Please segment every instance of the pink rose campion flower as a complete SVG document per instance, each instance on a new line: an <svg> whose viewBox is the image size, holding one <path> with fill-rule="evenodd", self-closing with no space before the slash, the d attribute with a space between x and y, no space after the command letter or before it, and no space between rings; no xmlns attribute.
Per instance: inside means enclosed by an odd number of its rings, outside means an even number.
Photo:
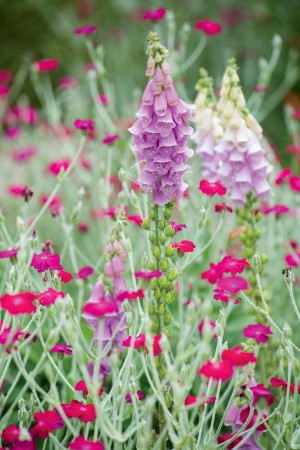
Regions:
<svg viewBox="0 0 300 450"><path fill-rule="evenodd" d="M187 185L182 181L182 177L189 167L186 163L193 151L186 146L186 142L193 129L187 125L186 120L192 120L191 112L193 107L180 99L174 87L171 75L172 70L164 55L160 63L155 63L155 51L160 48L160 54L166 55L166 50L160 43L155 33L150 33L147 54L149 54L146 74L151 78L146 87L142 99L142 103L136 115L138 119L129 130L134 139L134 148L137 160L141 165L141 172L137 182L145 193L152 193L153 204L163 205L169 202L175 194L178 198L187 190Z"/></svg>

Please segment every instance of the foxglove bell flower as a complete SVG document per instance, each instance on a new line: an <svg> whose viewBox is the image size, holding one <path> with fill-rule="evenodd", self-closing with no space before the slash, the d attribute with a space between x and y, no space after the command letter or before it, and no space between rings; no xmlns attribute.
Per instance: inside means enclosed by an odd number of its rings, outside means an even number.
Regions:
<svg viewBox="0 0 300 450"><path fill-rule="evenodd" d="M231 60L223 78L219 102L216 108L220 114L222 124L224 131L224 135L215 148L215 150L219 156L217 171L219 181L231 191L231 200L237 208L243 208L246 202L247 193L254 190L254 194L263 201L267 201L270 190L270 188L267 178L272 169L266 158L265 152L260 142L262 135L262 129L256 120L247 109L245 99L240 86L235 62Z"/></svg>
<svg viewBox="0 0 300 450"><path fill-rule="evenodd" d="M85 305L83 315L89 326L95 330L93 341L102 343L104 349L113 336L114 336L111 346L112 349L114 345L120 350L124 350L122 343L127 336L125 332L127 325L122 304L117 298L120 293L128 290L124 277L125 266L124 261L127 255L121 243L116 240L108 245L107 250L110 259L107 262L105 266L105 276L113 282L113 294L108 290L104 284L103 280L100 278L93 288L89 299ZM101 362L100 371L102 376L106 376L110 371L107 357Z"/></svg>
<svg viewBox="0 0 300 450"><path fill-rule="evenodd" d="M192 138L196 144L196 153L202 158L202 171L203 177L211 182L216 182L219 180L218 171L220 156L215 150L215 147L220 139L223 135L223 129L221 125L219 116L215 108L215 102L213 92L213 80L202 67L200 70L200 77L196 85L196 90L198 90L198 94L195 101L196 108L193 112L194 118L196 125L196 130L192 137Z"/></svg>
<svg viewBox="0 0 300 450"><path fill-rule="evenodd" d="M163 205L169 202L174 195L178 197L186 190L187 186L182 180L182 176L188 169L187 161L194 151L186 146L187 140L192 133L192 128L187 125L186 120L192 120L191 112L193 107L179 98L174 87L171 75L172 70L167 60L168 52L160 43L156 33L149 33L149 45L146 53L149 55L146 74L150 79L142 97L142 103L136 115L138 119L129 130L133 136L134 142L133 148L136 154L137 161L141 164L141 172L137 182L142 190L146 193L152 193L153 203Z"/></svg>

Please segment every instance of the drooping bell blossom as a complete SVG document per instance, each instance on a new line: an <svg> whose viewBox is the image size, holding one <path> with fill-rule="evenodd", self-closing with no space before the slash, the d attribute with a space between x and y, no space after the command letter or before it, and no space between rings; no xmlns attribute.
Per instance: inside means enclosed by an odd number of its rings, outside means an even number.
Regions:
<svg viewBox="0 0 300 450"><path fill-rule="evenodd" d="M78 35L86 35L96 32L98 27L95 25L85 25L87 26L80 27L73 30L73 34Z"/></svg>
<svg viewBox="0 0 300 450"><path fill-rule="evenodd" d="M35 253L34 253L30 266L34 268L40 273L44 272L47 270L61 270L63 269L60 263L60 258L59 254L52 254L48 251L46 251L39 254Z"/></svg>
<svg viewBox="0 0 300 450"><path fill-rule="evenodd" d="M222 29L222 25L216 22L213 22L209 19L203 19L205 20L197 21L194 27L195 30L202 31L207 35L215 35L221 33Z"/></svg>
<svg viewBox="0 0 300 450"><path fill-rule="evenodd" d="M71 450L105 450L105 447L103 443L99 441L96 442L94 441L87 440L81 435L75 438L70 444L69 442L68 448Z"/></svg>
<svg viewBox="0 0 300 450"><path fill-rule="evenodd" d="M42 306L47 306L51 304L53 304L60 298L65 298L65 294L61 291L57 291L50 287L46 290L47 291L42 292L38 298L39 302Z"/></svg>
<svg viewBox="0 0 300 450"><path fill-rule="evenodd" d="M86 423L93 422L97 419L96 410L94 404L84 404L76 400L72 400L70 403L61 405L65 413L68 418L78 418L80 421Z"/></svg>
<svg viewBox="0 0 300 450"><path fill-rule="evenodd" d="M35 62L34 65L35 69L39 72L44 72L55 71L58 67L59 64L57 60L55 59L45 59Z"/></svg>
<svg viewBox="0 0 300 450"><path fill-rule="evenodd" d="M217 182L218 180L217 170L219 162L219 156L215 151L215 147L217 143L223 135L223 129L220 123L220 119L216 111L214 95L213 94L213 80L204 69L200 69L200 77L196 85L196 89L198 92L195 102L195 109L193 112L194 119L196 124L196 129L192 137L193 140L196 144L196 148L195 152L201 157L202 165L202 171L203 177L211 182ZM207 195L213 195L218 191L209 193L210 192L202 190ZM204 183L202 183L204 188L205 188Z"/></svg>
<svg viewBox="0 0 300 450"><path fill-rule="evenodd" d="M236 346L235 348L229 349L223 351L221 356L222 360L227 362L233 366L242 367L249 363L255 363L256 361L256 357L253 352L247 352L242 350L240 346Z"/></svg>
<svg viewBox="0 0 300 450"><path fill-rule="evenodd" d="M111 351L115 345L120 351L124 351L122 343L126 336L125 331L127 327L126 319L123 308L122 302L117 301L117 297L121 292L128 291L128 287L124 279L125 264L123 260L127 257L126 253L122 244L118 241L114 241L108 245L106 251L110 258L105 265L105 275L113 281L113 294L107 291L102 280L99 280L94 287L90 297L83 309L83 316L90 327L94 328L94 342L102 342L102 347L105 347L114 335L114 339L111 343ZM100 369L101 375L105 377L110 372L109 363L108 363L110 352L108 352L106 360L101 362ZM102 310L99 315L96 310ZM100 324L99 317L102 316Z"/></svg>
<svg viewBox="0 0 300 450"><path fill-rule="evenodd" d="M54 410L47 410L43 412L38 412L34 413L33 418L37 422L29 431L32 438L38 437L42 439L47 439L50 433L52 433L55 429L59 429L63 428L64 424L63 420L58 413Z"/></svg>
<svg viewBox="0 0 300 450"><path fill-rule="evenodd" d="M169 202L174 195L180 197L188 186L182 181L182 176L188 169L187 161L194 152L186 146L186 142L193 129L186 124L186 120L192 120L192 107L179 98L173 85L171 74L172 70L166 59L167 51L160 43L156 33L150 33L147 54L149 55L146 75L151 78L146 87L142 99L142 103L136 115L138 119L129 130L133 136L134 142L133 148L136 154L136 159L141 165L141 171L137 182L145 193L152 193L153 204L163 205ZM160 55L161 59L159 63L155 63L155 54Z"/></svg>
<svg viewBox="0 0 300 450"><path fill-rule="evenodd" d="M234 372L232 365L227 361L222 360L218 362L216 362L208 361L204 364L198 369L198 374L204 376L208 378L212 378L216 380L225 381L229 380L232 376L233 376Z"/></svg>
<svg viewBox="0 0 300 450"><path fill-rule="evenodd" d="M237 73L237 68L234 61L230 61L223 78L219 102L217 106L224 132L223 136L215 147L215 151L218 155L217 173L218 179L231 193L231 201L238 208L243 208L246 202L248 193L253 191L256 197L263 201L267 201L269 195L270 189L267 179L272 169L266 158L265 152L260 142L262 135L262 129L255 119L246 108L245 98L239 85L239 79Z"/></svg>
<svg viewBox="0 0 300 450"><path fill-rule="evenodd" d="M177 249L178 252L184 253L188 253L193 252L196 247L194 243L190 241L186 240L183 240L183 241L176 243L171 244L172 248Z"/></svg>
<svg viewBox="0 0 300 450"><path fill-rule="evenodd" d="M248 419L250 412L250 408L245 405L240 408L234 403L230 407L226 415L225 425L233 427L232 428L236 434ZM255 428L254 433L256 439L254 439L252 435L247 439L243 447L248 450L259 450L262 448L256 444L257 439L260 437L261 433L266 431L266 427L264 423ZM246 427L246 430L252 428L258 418L258 413L256 409L254 409L254 412L249 422ZM262 419L263 418L267 417L267 410L264 410ZM234 446L232 447L226 447L229 448L235 448Z"/></svg>
<svg viewBox="0 0 300 450"><path fill-rule="evenodd" d="M55 353L62 353L69 356L72 355L72 345L64 343L56 343L50 351L50 352Z"/></svg>
<svg viewBox="0 0 300 450"><path fill-rule="evenodd" d="M38 306L33 302L38 299L37 294L30 292L22 292L24 293L12 294L14 295L8 294L4 294L0 299L0 307L8 312L12 315L29 314L36 312Z"/></svg>
<svg viewBox="0 0 300 450"><path fill-rule="evenodd" d="M245 337L254 339L259 343L264 343L268 342L269 336L273 334L269 326L266 326L262 324L258 323L257 324L249 325L243 329L243 333Z"/></svg>
<svg viewBox="0 0 300 450"><path fill-rule="evenodd" d="M165 8L158 8L156 9L148 10L143 13L142 18L143 21L152 21L157 22L163 20L167 12Z"/></svg>
<svg viewBox="0 0 300 450"><path fill-rule="evenodd" d="M12 424L10 425L2 431L1 437L3 441L4 444L12 444L17 441L18 441L20 436L21 430L22 429L15 426L17 425Z"/></svg>
<svg viewBox="0 0 300 450"><path fill-rule="evenodd" d="M85 279L93 275L94 271L94 269L92 267L88 266L83 266L76 274L77 278L81 279Z"/></svg>
<svg viewBox="0 0 300 450"><path fill-rule="evenodd" d="M0 251L0 259L10 258L12 257L16 257L19 251L19 248L17 247L15 247L10 250L6 250Z"/></svg>

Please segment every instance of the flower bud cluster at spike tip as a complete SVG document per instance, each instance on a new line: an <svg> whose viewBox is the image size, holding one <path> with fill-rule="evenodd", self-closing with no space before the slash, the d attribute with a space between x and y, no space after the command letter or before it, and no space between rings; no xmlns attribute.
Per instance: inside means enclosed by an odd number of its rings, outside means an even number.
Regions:
<svg viewBox="0 0 300 450"><path fill-rule="evenodd" d="M138 119L129 130L133 135L137 161L142 165L141 172L137 182L145 193L152 193L153 203L163 205L169 202L175 194L179 198L188 186L182 180L182 175L188 170L187 160L193 155L193 151L185 145L193 129L186 124L186 120L193 120L191 111L193 107L179 98L173 85L171 74L172 70L167 60L168 52L160 43L156 33L149 33L149 44L147 50L148 59L146 75L151 78L146 87L142 99L142 103L136 115Z"/></svg>
<svg viewBox="0 0 300 450"><path fill-rule="evenodd" d="M259 141L262 136L262 129L256 120L247 109L245 99L239 84L239 78L237 74L237 67L233 59L231 60L225 72L222 82L219 102L217 108L220 114L221 120L224 130L224 135L216 149L220 156L218 171L219 180L231 191L231 199L237 208L241 208L245 205L247 195L250 191L254 191L255 195L263 201L267 200L270 191L270 187L267 181L267 177L272 169L271 165L267 162L264 150Z"/></svg>
<svg viewBox="0 0 300 450"><path fill-rule="evenodd" d="M205 69L201 68L200 71L200 77L195 87L198 92L195 102L196 107L193 113L196 124L196 130L192 137L196 144L196 152L202 159L203 177L211 181L218 181L218 176L217 171L220 158L218 153L214 150L217 143L223 135L223 129L220 122L220 119L215 107L215 101L213 89L213 79L209 77Z"/></svg>

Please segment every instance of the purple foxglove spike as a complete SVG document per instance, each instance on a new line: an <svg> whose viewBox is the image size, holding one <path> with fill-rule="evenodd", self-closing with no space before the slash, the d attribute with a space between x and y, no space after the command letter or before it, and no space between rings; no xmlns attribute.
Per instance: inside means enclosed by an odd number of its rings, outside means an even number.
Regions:
<svg viewBox="0 0 300 450"><path fill-rule="evenodd" d="M170 201L174 195L180 196L186 187L181 178L188 166L184 165L193 152L184 146L193 129L187 125L185 121L192 118L192 106L180 100L173 85L170 66L165 60L163 55L163 59L155 68L153 72L153 78L146 87L142 100L142 105L138 111L136 124L128 130L133 134L135 144L134 148L138 162L146 162L141 168L141 172L137 181L144 193L152 193L153 202L161 206ZM163 177L168 178L171 182L163 184ZM158 87L160 89L159 94L154 90Z"/></svg>

